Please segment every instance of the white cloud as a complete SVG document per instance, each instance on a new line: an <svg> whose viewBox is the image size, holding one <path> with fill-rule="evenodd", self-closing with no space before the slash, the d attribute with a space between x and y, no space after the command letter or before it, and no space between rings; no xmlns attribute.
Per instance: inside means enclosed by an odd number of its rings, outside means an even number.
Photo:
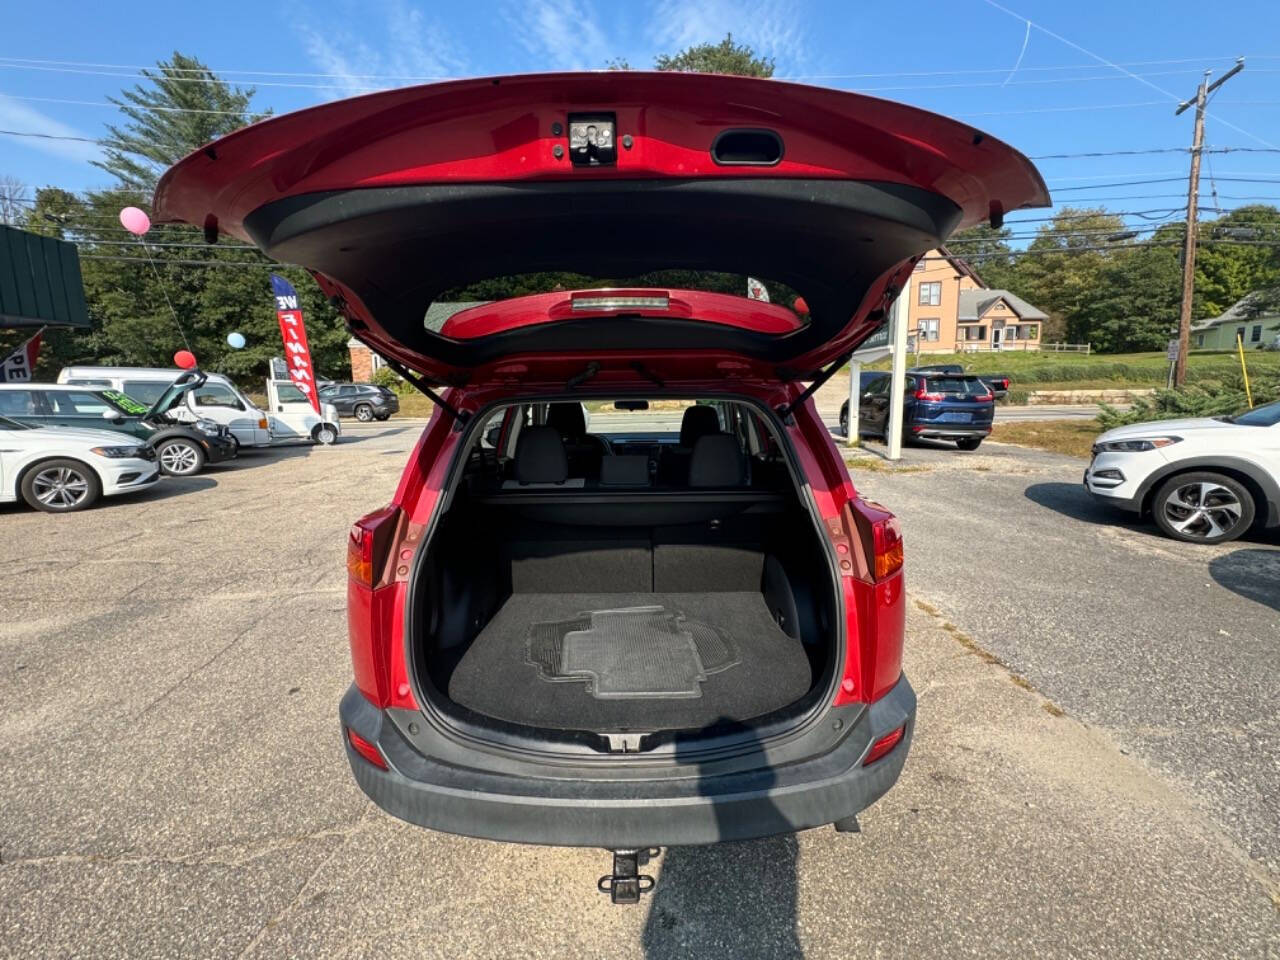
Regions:
<svg viewBox="0 0 1280 960"><path fill-rule="evenodd" d="M651 19L650 31L660 49L673 53L692 45L719 42L730 32L737 43L747 43L757 54L775 58L780 75L798 72L805 60L808 44L803 23L806 15L793 0L658 0Z"/></svg>
<svg viewBox="0 0 1280 960"><path fill-rule="evenodd" d="M336 95L349 96L389 87L423 83L463 75L468 72L466 57L440 24L428 20L420 10L401 0L392 0L386 3L361 5L362 37L374 39L375 47L366 39L358 39L345 29L323 29L304 23L298 30L307 53L322 71L333 76L333 88Z"/></svg>
<svg viewBox="0 0 1280 960"><path fill-rule="evenodd" d="M43 134L53 137L86 137L84 133L49 117L35 109L0 94L0 129ZM102 158L102 152L98 144L69 140L47 139L43 137L15 137L3 136L0 140L4 145L17 144L52 155L80 162L86 162Z"/></svg>
<svg viewBox="0 0 1280 960"><path fill-rule="evenodd" d="M508 5L505 18L523 47L540 60L539 70L575 70L602 69L618 52L611 43L592 10L579 0L526 0Z"/></svg>

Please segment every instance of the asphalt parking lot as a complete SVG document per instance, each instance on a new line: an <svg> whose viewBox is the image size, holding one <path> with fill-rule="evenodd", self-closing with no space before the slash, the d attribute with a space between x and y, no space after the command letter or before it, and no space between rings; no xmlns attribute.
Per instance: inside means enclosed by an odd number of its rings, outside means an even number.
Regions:
<svg viewBox="0 0 1280 960"><path fill-rule="evenodd" d="M77 515L49 518L12 505L0 508L7 574L0 609L0 956L759 957L1275 956L1280 947L1279 721L1280 555L1276 538L1192 549L1103 515L1078 488L1078 462L990 444L972 455L916 447L903 473L856 471L855 482L904 518L910 598L906 668L920 697L917 736L902 781L864 816L858 836L823 829L751 843L665 850L653 866L659 888L638 908L613 907L594 887L608 864L604 851L517 847L429 833L384 816L354 787L340 743L335 707L349 682L343 556L350 521L387 501L421 425L395 422L351 429L339 446L263 452Z"/></svg>

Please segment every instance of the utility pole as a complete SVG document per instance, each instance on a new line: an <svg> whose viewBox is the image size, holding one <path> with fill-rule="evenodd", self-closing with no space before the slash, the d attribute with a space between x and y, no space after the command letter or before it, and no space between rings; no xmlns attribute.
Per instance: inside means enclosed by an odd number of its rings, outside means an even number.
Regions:
<svg viewBox="0 0 1280 960"><path fill-rule="evenodd" d="M1244 58L1239 58L1233 68L1212 84L1207 83L1211 72L1206 70L1194 100L1181 102L1174 114L1179 115L1194 103L1196 108L1192 146L1183 263L1182 297L1179 321L1178 353L1174 364L1173 379L1174 387L1181 387L1185 381L1187 356L1189 351L1191 316L1194 292L1199 182L1204 129L1204 116L1208 95L1244 68Z"/></svg>

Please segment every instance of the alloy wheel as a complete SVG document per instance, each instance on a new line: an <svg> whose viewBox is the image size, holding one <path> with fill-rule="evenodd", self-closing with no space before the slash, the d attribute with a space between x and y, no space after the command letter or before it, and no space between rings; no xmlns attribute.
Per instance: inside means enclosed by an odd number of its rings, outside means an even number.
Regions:
<svg viewBox="0 0 1280 960"><path fill-rule="evenodd" d="M77 506L88 496L89 488L87 478L73 469L66 467L53 467L38 472L32 482L32 488L37 499L42 503L54 509L71 509Z"/></svg>
<svg viewBox="0 0 1280 960"><path fill-rule="evenodd" d="M167 473L178 475L193 473L198 468L199 456L195 448L189 443L179 441L167 444L161 451L159 456L161 465Z"/></svg>
<svg viewBox="0 0 1280 960"><path fill-rule="evenodd" d="M1243 506L1234 492L1221 484L1205 481L1200 481L1178 486L1165 501L1163 507L1165 519L1174 530L1185 537L1199 539L1213 539L1228 534L1240 523L1244 512Z"/></svg>
<svg viewBox="0 0 1280 960"><path fill-rule="evenodd" d="M364 423L373 420L374 416L372 409L366 405L361 405L356 408L355 413L356 419Z"/></svg>

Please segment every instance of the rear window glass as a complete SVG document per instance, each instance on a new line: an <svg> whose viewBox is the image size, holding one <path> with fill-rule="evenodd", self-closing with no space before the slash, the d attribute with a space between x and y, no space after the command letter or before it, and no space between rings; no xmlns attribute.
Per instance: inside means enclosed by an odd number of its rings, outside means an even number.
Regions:
<svg viewBox="0 0 1280 960"><path fill-rule="evenodd" d="M939 377L931 376L926 378L928 392L934 393L952 394L964 396L986 396L989 391L987 386L977 377Z"/></svg>

